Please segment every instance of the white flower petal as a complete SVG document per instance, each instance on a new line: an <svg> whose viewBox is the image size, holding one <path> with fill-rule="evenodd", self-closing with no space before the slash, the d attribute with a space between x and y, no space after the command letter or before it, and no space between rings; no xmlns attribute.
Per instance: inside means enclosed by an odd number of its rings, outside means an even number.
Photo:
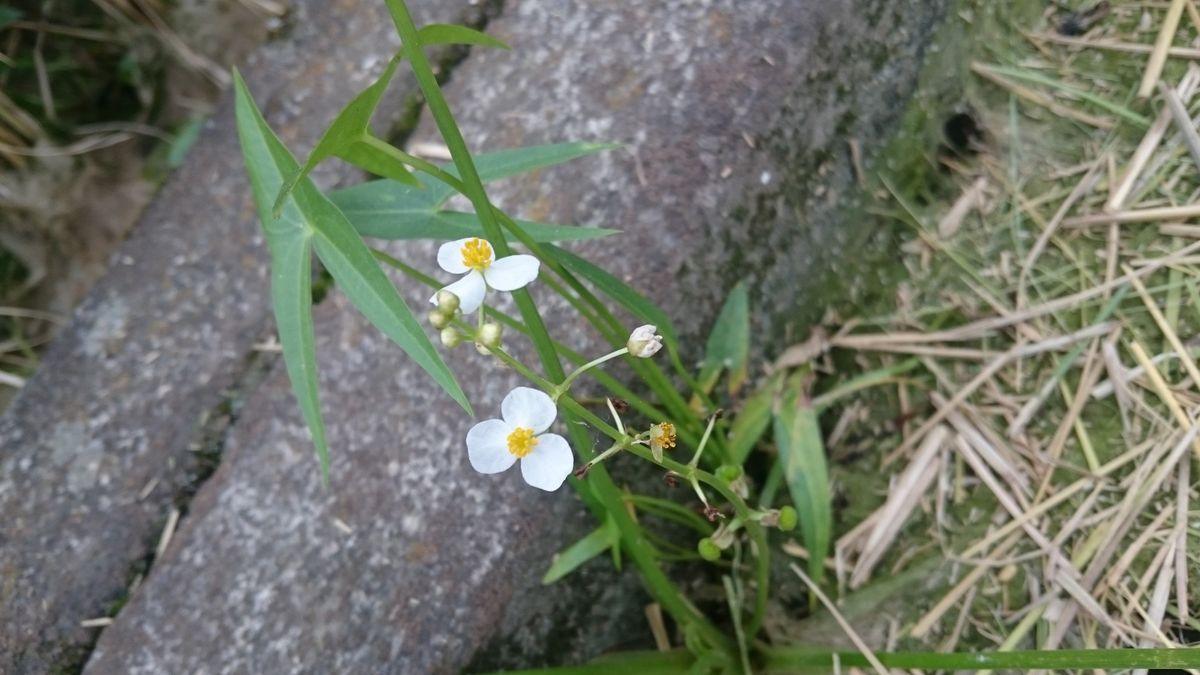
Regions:
<svg viewBox="0 0 1200 675"><path fill-rule="evenodd" d="M510 255L496 260L482 272L489 286L500 291L512 291L522 288L537 278L540 263L537 258L531 255Z"/></svg>
<svg viewBox="0 0 1200 675"><path fill-rule="evenodd" d="M437 260L440 267L446 271L455 274L461 274L466 273L469 269L463 262L461 250L465 243L472 238L465 238L445 243L439 247L437 254Z"/></svg>
<svg viewBox="0 0 1200 675"><path fill-rule="evenodd" d="M449 291L458 296L460 302L459 307L463 314L470 314L477 310L482 303L486 292L486 285L482 277L477 271L471 270L459 280L441 289ZM437 292L430 299L430 304L437 305Z"/></svg>
<svg viewBox="0 0 1200 675"><path fill-rule="evenodd" d="M539 442L532 452L521 459L521 473L526 482L533 487L548 491L556 491L573 471L574 457L566 439L556 434L544 434L536 438Z"/></svg>
<svg viewBox="0 0 1200 675"><path fill-rule="evenodd" d="M535 435L546 431L554 421L557 415L557 409L553 400L546 394L539 390L526 387L516 387L502 401L501 408L502 416L505 422L515 427L527 427L532 429Z"/></svg>
<svg viewBox="0 0 1200 675"><path fill-rule="evenodd" d="M499 473L511 467L517 458L507 449L507 437L511 430L511 426L502 420L490 419L474 425L469 431L466 437L469 461L474 469L480 473L489 474Z"/></svg>

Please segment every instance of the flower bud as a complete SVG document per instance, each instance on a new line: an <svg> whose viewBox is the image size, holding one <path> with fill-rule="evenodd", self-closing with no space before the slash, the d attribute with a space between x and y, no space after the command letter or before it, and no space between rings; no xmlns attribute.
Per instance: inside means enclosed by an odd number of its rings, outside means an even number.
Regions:
<svg viewBox="0 0 1200 675"><path fill-rule="evenodd" d="M656 334L656 326L647 324L636 328L629 337L626 345L630 354L638 358L649 358L658 352L662 347L662 336Z"/></svg>
<svg viewBox="0 0 1200 675"><path fill-rule="evenodd" d="M460 306L460 300L458 296L452 292L442 288L436 295L436 300L438 309L448 315L452 315Z"/></svg>
<svg viewBox="0 0 1200 675"><path fill-rule="evenodd" d="M721 550L711 538L702 538L697 545L697 550L701 558L710 562L718 560L721 556Z"/></svg>
<svg viewBox="0 0 1200 675"><path fill-rule="evenodd" d="M447 327L442 329L440 335L441 341L444 346L451 349L458 346L462 341L462 335L454 327Z"/></svg>
<svg viewBox="0 0 1200 675"><path fill-rule="evenodd" d="M478 335L478 341L484 346L490 348L500 348L502 331L500 324L492 322L487 322L480 327Z"/></svg>
<svg viewBox="0 0 1200 675"><path fill-rule="evenodd" d="M794 507L790 506L784 506L779 510L778 525L780 530L789 531L795 528L798 523L798 514Z"/></svg>
<svg viewBox="0 0 1200 675"><path fill-rule="evenodd" d="M428 315L428 321L433 327L439 330L445 329L450 323L451 319L451 315L439 309L431 311Z"/></svg>

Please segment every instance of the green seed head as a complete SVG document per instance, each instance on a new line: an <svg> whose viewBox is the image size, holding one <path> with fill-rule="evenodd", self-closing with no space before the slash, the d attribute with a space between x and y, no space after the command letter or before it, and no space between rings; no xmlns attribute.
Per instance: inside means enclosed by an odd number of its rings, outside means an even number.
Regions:
<svg viewBox="0 0 1200 675"><path fill-rule="evenodd" d="M778 527L782 530L789 531L795 528L798 523L798 512L791 506L784 506L779 511Z"/></svg>
<svg viewBox="0 0 1200 675"><path fill-rule="evenodd" d="M703 559L711 562L718 560L721 556L721 550L715 542L710 538L703 538L698 542L697 549L699 554Z"/></svg>

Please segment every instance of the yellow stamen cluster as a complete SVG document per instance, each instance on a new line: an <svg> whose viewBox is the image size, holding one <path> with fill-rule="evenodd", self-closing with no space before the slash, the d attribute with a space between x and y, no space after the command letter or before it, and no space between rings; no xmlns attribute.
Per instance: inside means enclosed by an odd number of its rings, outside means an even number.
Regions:
<svg viewBox="0 0 1200 675"><path fill-rule="evenodd" d="M676 433L674 425L669 422L664 422L652 426L650 430L650 441L652 449L670 449L675 447L676 443Z"/></svg>
<svg viewBox="0 0 1200 675"><path fill-rule="evenodd" d="M471 238L460 249L463 264L467 267L478 271L482 271L489 267L491 263L493 254L491 246L487 241L479 238Z"/></svg>
<svg viewBox="0 0 1200 675"><path fill-rule="evenodd" d="M507 447L509 452L518 458L523 458L532 452L539 442L531 428L525 427L516 427L507 437Z"/></svg>

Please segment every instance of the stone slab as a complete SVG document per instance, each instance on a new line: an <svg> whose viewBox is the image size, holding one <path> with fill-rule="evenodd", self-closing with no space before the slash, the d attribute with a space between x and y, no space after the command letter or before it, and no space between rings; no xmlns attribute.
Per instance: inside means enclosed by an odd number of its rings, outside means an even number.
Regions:
<svg viewBox="0 0 1200 675"><path fill-rule="evenodd" d="M246 369L254 344L270 332L267 257L248 190L233 121L230 99L209 122L183 166L165 185L100 281L44 356L42 366L0 420L0 672L14 674L80 669L98 629L81 627L80 621L109 614L150 555L174 501L183 501L205 463L193 450L201 443L207 418L219 409ZM297 0L287 19L286 37L260 50L242 68L269 119L293 147L306 151L341 105L374 76L398 46L381 3L370 0ZM483 11L468 0L448 1L413 2L423 20L451 21ZM326 187L361 177L357 171L332 165L321 169L317 179ZM398 97L414 88L405 81L397 86Z"/></svg>
<svg viewBox="0 0 1200 675"><path fill-rule="evenodd" d="M524 486L517 471L485 478L469 469L461 440L471 422L334 292L318 309L318 359L333 459L332 485L322 489L305 431L281 368L248 400L215 477L202 488L171 546L98 644L86 673L452 672L578 661L646 633L638 596L600 560L550 591L537 583L551 555L591 527L570 493L544 494ZM576 139L623 140L630 150L589 159L499 188L495 195L514 212L532 218L620 227L623 237L577 247L651 295L677 320L692 355L730 285L746 276L769 308L755 318L770 333L780 332L808 290L797 279L820 267L846 262L853 237L832 214L853 179L845 136L853 132L869 150L887 137L915 80L922 45L944 8L942 3L672 0L650 3L510 0L488 30L515 46L511 53L474 54L456 69L447 91L473 147L481 149ZM480 415L492 416L515 378L462 347L450 358ZM542 294L555 334L588 350L594 341ZM396 246L393 253L432 272L434 244ZM401 284L410 306L420 306L428 292Z"/></svg>

